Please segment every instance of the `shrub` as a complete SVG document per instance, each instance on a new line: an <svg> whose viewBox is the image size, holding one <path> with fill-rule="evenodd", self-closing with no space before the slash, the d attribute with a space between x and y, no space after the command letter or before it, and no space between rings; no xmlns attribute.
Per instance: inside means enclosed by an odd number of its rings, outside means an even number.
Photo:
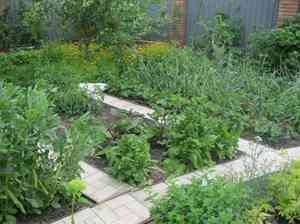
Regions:
<svg viewBox="0 0 300 224"><path fill-rule="evenodd" d="M57 207L64 197L65 193L65 184L79 175L80 170L79 161L90 152L93 148L97 139L91 137L93 132L87 124L87 117L85 116L80 118L73 123L69 129L63 128L58 117L53 111L51 103L48 100L44 91L32 87L27 90L18 88L11 85L0 85L0 122L1 120L0 132L0 223L15 223L15 217L21 213L26 214L39 214L44 210L50 207Z"/></svg>
<svg viewBox="0 0 300 224"><path fill-rule="evenodd" d="M240 128L228 120L223 119L221 112L221 108L204 98L192 98L184 103L182 107L183 109L177 113L172 112L165 114L166 131L165 129L166 143L168 150L167 155L168 159L164 162L169 173L176 171L177 166L174 164L185 165L185 170L196 169L210 165L215 161L223 159L230 159L234 157L237 147L238 140L241 132Z"/></svg>
<svg viewBox="0 0 300 224"><path fill-rule="evenodd" d="M13 21L10 17L9 12L11 10L10 7L13 7L12 4L7 3L8 5L7 10L5 7L6 3L4 1L2 4L2 8L4 5L4 12L0 17L0 50L8 50L20 47L38 45L38 39L32 34L30 28L24 24L25 15L27 12L27 8L23 1L18 1L18 10L14 10L15 14Z"/></svg>
<svg viewBox="0 0 300 224"><path fill-rule="evenodd" d="M235 47L239 47L241 42L241 26L239 22L227 15L223 13L217 13L213 19L208 22L200 21L201 26L204 30L203 34L196 38L192 40L192 44L195 49L200 50L205 50L209 56L211 56L216 59L219 60L223 59L226 55L227 52L231 50Z"/></svg>
<svg viewBox="0 0 300 224"><path fill-rule="evenodd" d="M151 210L151 214L156 224L165 224L169 223L178 224L186 223L209 224L214 224L218 223L227 224L241 224L248 223L248 221L245 217L247 212L253 205L253 200L250 196L247 189L243 184L239 184L227 182L221 179L211 181L204 178L202 179L194 180L190 185L182 186L172 185L170 188L168 193L165 197L154 200L154 206Z"/></svg>
<svg viewBox="0 0 300 224"><path fill-rule="evenodd" d="M107 159L109 164L109 170L112 175L122 181L124 181L130 184L137 185L146 182L150 174L153 163L151 159L150 150L150 146L146 139L142 136L132 134L128 134L122 136L115 144L106 148L105 153Z"/></svg>
<svg viewBox="0 0 300 224"><path fill-rule="evenodd" d="M269 193L272 198L271 202L274 206L275 209L278 213L280 215L287 219L291 223L297 223L300 219L300 161L296 161L291 168L278 173L271 176L269 180L268 187Z"/></svg>
<svg viewBox="0 0 300 224"><path fill-rule="evenodd" d="M299 32L300 26L300 14L292 18L287 19L277 28L271 31L265 32L259 32L253 37L252 42L252 49L256 57L261 57L266 59L269 65L273 68L280 69L284 69L291 70L295 72L299 72L300 60L300 36Z"/></svg>

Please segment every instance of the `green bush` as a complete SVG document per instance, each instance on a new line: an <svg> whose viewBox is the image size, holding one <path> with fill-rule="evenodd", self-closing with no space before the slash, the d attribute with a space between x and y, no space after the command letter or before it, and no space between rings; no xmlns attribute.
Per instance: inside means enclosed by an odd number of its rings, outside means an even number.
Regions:
<svg viewBox="0 0 300 224"><path fill-rule="evenodd" d="M109 172L115 177L120 180L134 185L138 185L146 182L150 174L153 163L151 159L150 150L150 146L146 139L142 136L131 134L125 134L127 135L122 135L120 139L111 146L108 146L105 150L105 154L109 164Z"/></svg>
<svg viewBox="0 0 300 224"><path fill-rule="evenodd" d="M197 37L191 40L193 48L197 50L203 50L210 56L220 61L225 57L227 52L231 51L235 48L240 47L241 43L241 27L240 22L223 13L217 13L213 19L207 22L200 20L200 24L203 30L204 30L203 34Z"/></svg>
<svg viewBox="0 0 300 224"><path fill-rule="evenodd" d="M27 27L24 23L24 18L27 10L25 5L22 1L18 1L18 10L15 10L15 16L13 22L10 17L9 12L11 10L9 6L6 10L5 10L3 15L0 15L0 50L3 49L7 50L20 47L38 45L39 41L37 38L35 38L28 26ZM4 7L5 7L5 3L2 3ZM13 4L8 4L11 5Z"/></svg>
<svg viewBox="0 0 300 224"><path fill-rule="evenodd" d="M291 223L296 223L300 221L300 161L296 161L291 168L278 173L271 176L269 180L268 187L269 193L272 199L271 203L279 215L285 218Z"/></svg>
<svg viewBox="0 0 300 224"><path fill-rule="evenodd" d="M219 223L226 224L244 224L249 222L246 218L247 212L253 205L253 199L250 195L247 189L243 184L239 184L227 182L221 179L211 181L204 178L203 179L195 180L189 185L183 186L172 185L170 188L168 193L165 197L154 200L154 206L151 210L151 214L156 224L170 224L168 223L177 224L190 223L205 224L215 224Z"/></svg>
<svg viewBox="0 0 300 224"><path fill-rule="evenodd" d="M65 193L65 184L79 175L80 171L79 161L83 159L93 148L97 139L92 137L95 130L91 130L87 121L88 117L84 116L73 122L70 128L66 129L60 124L59 118L53 111L53 106L48 100L44 91L35 88L23 89L9 85L5 85L1 84L0 89L0 185L0 223L15 223L15 216L19 215L38 214L50 207L57 207L64 197Z"/></svg>
<svg viewBox="0 0 300 224"><path fill-rule="evenodd" d="M292 18L287 19L277 28L271 31L265 32L260 32L255 35L252 40L252 49L256 57L260 58L265 59L272 68L292 70L294 73L299 72L300 60L300 14Z"/></svg>
<svg viewBox="0 0 300 224"><path fill-rule="evenodd" d="M164 114L166 127L165 130L165 143L168 149L167 155L167 159L164 163L169 173L173 173L177 168L177 164L181 168L185 165L185 171L199 168L210 165L215 161L226 159L232 159L235 155L237 145L241 130L239 126L233 122L235 119L225 120L221 113L222 108L209 101L207 98L192 98L189 100L184 100L173 107L171 112ZM178 107L183 109L174 112L174 108L178 108Z"/></svg>

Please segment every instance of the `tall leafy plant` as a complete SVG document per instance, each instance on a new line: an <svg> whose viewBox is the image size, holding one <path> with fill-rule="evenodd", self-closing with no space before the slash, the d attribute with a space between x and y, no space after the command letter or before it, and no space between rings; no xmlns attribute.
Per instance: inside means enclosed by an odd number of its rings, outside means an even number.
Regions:
<svg viewBox="0 0 300 224"><path fill-rule="evenodd" d="M0 190L0 223L16 223L16 218L20 213L27 214L39 214L44 210L50 207L57 207L64 197L61 196L65 194L65 184L79 175L80 168L78 163L87 154L92 150L96 137L93 133L96 133L87 124L88 117L84 116L75 121L68 130L63 128L57 115L53 112L52 105L48 100L46 94L41 90L30 88L26 90L10 85L5 85L1 84L0 87Z"/></svg>

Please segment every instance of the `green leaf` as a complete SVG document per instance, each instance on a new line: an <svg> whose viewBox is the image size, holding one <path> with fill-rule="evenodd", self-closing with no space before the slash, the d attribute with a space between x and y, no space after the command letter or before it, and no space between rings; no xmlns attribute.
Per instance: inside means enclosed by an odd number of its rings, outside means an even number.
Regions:
<svg viewBox="0 0 300 224"><path fill-rule="evenodd" d="M11 215L6 215L5 217L6 223L4 224L16 224L17 222L16 217Z"/></svg>
<svg viewBox="0 0 300 224"><path fill-rule="evenodd" d="M6 191L9 196L14 203L22 212L22 213L26 214L26 212L22 204L16 197L13 193L14 192L12 192L8 189L6 189Z"/></svg>

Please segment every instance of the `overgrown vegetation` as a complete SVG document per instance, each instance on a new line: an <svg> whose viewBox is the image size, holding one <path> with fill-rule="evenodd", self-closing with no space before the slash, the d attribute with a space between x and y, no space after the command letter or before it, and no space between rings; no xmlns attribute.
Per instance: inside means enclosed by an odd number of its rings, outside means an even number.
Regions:
<svg viewBox="0 0 300 224"><path fill-rule="evenodd" d="M0 223L15 223L17 217L20 213L27 214L40 214L46 209L50 207L58 207L60 202L67 196L65 193L65 184L69 181L79 176L80 172L79 161L92 152L93 148L97 142L97 136L93 133L95 130L89 127L86 115L74 121L70 128L64 128L60 122L59 117L53 112L53 106L47 97L45 91L30 87L27 89L20 88L9 84L0 84L0 119L1 123L0 132L0 198Z"/></svg>
<svg viewBox="0 0 300 224"><path fill-rule="evenodd" d="M300 23L300 13L296 16L291 18L286 18L278 28L271 31L262 32L256 33L251 42L252 50L255 56L261 60L265 60L270 67L289 71L291 75L292 74L299 74L300 62L300 39L299 35Z"/></svg>
<svg viewBox="0 0 300 224"><path fill-rule="evenodd" d="M203 179L195 180L188 186L182 186L172 185L166 197L155 200L155 206L152 208L151 213L155 223L158 224L175 223L173 224L186 223L213 224L215 223L230 224L243 224L248 223L247 215L247 211L253 207L254 198L252 198L248 192L249 190L241 183L239 184L229 183L221 179L215 180L208 180L204 177Z"/></svg>
<svg viewBox="0 0 300 224"><path fill-rule="evenodd" d="M291 167L272 175L264 182L265 178L253 181L261 181L260 185L242 182L234 182L222 179L211 180L206 177L196 179L190 184L186 186L172 185L166 197L153 199L155 206L152 208L151 213L155 223L159 224L172 223L203 223L246 224L288 223L298 223L300 219L299 206L299 161L294 163ZM266 187L262 187L261 184L266 184Z"/></svg>
<svg viewBox="0 0 300 224"><path fill-rule="evenodd" d="M239 136L244 135L248 137L261 136L266 143L277 144L299 139L300 133L299 29L299 16L283 23L279 28L267 33L259 33L252 43L251 54L247 55L239 47L240 27L224 14L220 12L206 28L206 33L191 47L178 48L170 43L137 42L151 30L159 17L149 17L147 11L150 4L157 1L120 0L62 1L36 0L31 9L22 14L22 23L30 35L10 43L10 35L21 30L12 31L5 18L0 21L0 48L11 48L38 43L44 31L40 29L48 19L47 10L54 10L66 26L75 28L76 43L51 43L34 50L19 50L15 52L0 54L0 78L7 83L0 86L0 222L14 223L17 214L38 214L50 207L56 207L72 193L73 204L81 195L81 191L66 192L66 184L78 176L79 172L78 162L94 149L96 143L102 143L105 134L96 128L85 113L93 114L99 111L101 104L93 100L78 86L82 82L107 82L110 93L151 105L156 110L151 124L141 118L125 120L108 129L109 136L103 144L98 144L99 155L104 158L109 172L118 179L134 185L141 185L148 181L156 164L152 159L151 148L157 146L161 153L158 165L169 175L177 175L235 157ZM167 197L157 202L152 211L156 223L248 223L269 223L280 217L292 223L299 221L299 164L295 163L292 168L274 175L268 179L265 194L257 198L247 184L233 183L220 179L214 181L202 179L182 188L174 185ZM62 128L59 115L63 118L83 116L71 122L70 128Z"/></svg>
<svg viewBox="0 0 300 224"><path fill-rule="evenodd" d="M3 14L0 14L0 51L7 51L10 49L27 46L38 45L39 39L35 37L31 31L29 26L25 23L25 19L28 8L26 6L23 1L18 1L19 8L16 12L13 21L10 14L9 16L10 3L7 3L7 8L5 2L6 1L2 2L4 9Z"/></svg>
<svg viewBox="0 0 300 224"><path fill-rule="evenodd" d="M167 109L161 109L156 116L163 121L163 129L162 133L164 139L163 144L165 144L167 149L167 159L163 162L168 173L172 174L177 173L183 173L192 169L198 169L212 164L216 161L235 158L238 140L240 136L240 128L238 123L233 122L234 118L225 120L221 113L221 108L211 102L206 98L198 98L194 97L189 100L175 96L171 96L163 101L160 101L161 105L167 105Z"/></svg>

